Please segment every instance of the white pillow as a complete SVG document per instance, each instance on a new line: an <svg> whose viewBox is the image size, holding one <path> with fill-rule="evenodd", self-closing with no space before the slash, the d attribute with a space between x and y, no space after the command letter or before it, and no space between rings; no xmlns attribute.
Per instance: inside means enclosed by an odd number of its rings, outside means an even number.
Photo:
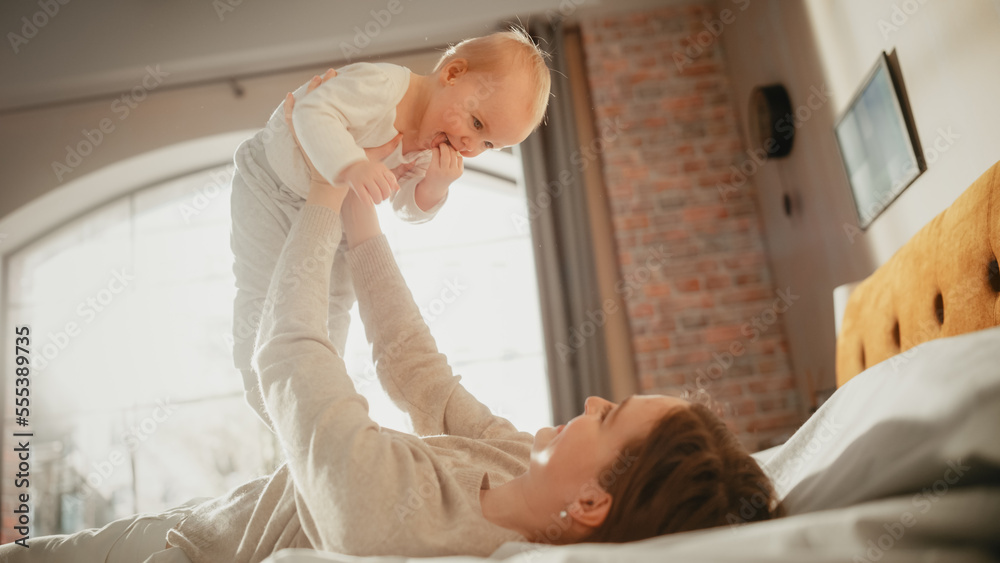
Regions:
<svg viewBox="0 0 1000 563"><path fill-rule="evenodd" d="M898 494L998 481L1000 471L1000 326L962 335L929 341L867 369L840 388L788 441L767 457L763 467L774 480L779 495L791 514L841 507Z"/></svg>

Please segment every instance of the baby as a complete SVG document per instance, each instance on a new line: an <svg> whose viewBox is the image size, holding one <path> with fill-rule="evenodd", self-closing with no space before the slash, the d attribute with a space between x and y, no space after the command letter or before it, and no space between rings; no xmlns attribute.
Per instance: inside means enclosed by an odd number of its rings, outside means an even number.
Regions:
<svg viewBox="0 0 1000 563"><path fill-rule="evenodd" d="M231 246L234 253L237 293L234 304L234 363L243 374L246 400L268 426L272 425L261 400L258 379L250 364L263 305L272 274L290 226L308 194L311 176L303 151L318 173L331 184L348 185L361 200L376 203L389 199L397 215L416 224L433 218L447 199L449 185L461 175L463 158L520 143L542 121L549 96L550 78L543 54L523 31L516 29L463 41L446 51L430 75L419 75L402 66L385 63L355 63L303 85L294 93L292 116L294 136L285 123L284 102L273 113L266 128L241 144L236 152L231 201L232 223ZM343 357L354 291L346 261L337 256L331 278L328 330L330 340ZM401 134L401 139L394 151L380 161L367 159L365 149L384 146Z"/></svg>

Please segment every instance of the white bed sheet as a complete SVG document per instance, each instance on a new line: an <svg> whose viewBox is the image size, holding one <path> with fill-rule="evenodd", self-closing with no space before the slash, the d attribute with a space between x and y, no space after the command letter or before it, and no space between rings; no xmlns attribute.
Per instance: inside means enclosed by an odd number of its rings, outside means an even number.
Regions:
<svg viewBox="0 0 1000 563"><path fill-rule="evenodd" d="M932 561L971 562L1000 560L1000 331L999 327L963 335L930 341L864 371L841 388L783 445L755 455L772 477L790 515L776 521L718 528L617 545L583 544L558 547L507 543L489 558L459 557L419 559L426 563L502 561L520 562L689 561L858 562ZM402 557L354 557L303 550L286 550L268 557L267 563L382 563L410 561Z"/></svg>

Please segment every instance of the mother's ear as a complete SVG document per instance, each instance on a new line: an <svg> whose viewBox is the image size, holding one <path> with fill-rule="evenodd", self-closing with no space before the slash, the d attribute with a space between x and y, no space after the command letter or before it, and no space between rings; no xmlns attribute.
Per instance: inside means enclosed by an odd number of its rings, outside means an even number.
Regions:
<svg viewBox="0 0 1000 563"><path fill-rule="evenodd" d="M608 516L614 498L596 483L592 482L582 490L575 501L568 506L567 513L575 521L589 528L596 528L602 524Z"/></svg>

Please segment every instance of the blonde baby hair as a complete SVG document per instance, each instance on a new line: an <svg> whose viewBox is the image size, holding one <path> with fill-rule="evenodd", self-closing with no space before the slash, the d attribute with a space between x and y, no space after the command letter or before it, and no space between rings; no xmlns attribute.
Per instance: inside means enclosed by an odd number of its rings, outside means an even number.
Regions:
<svg viewBox="0 0 1000 563"><path fill-rule="evenodd" d="M535 85L535 97L531 102L534 129L543 121L550 92L551 81L549 69L545 61L551 56L538 47L523 29L513 25L509 31L497 32L486 36L466 39L450 47L443 55L433 70L435 74L452 60L463 58L468 60L468 72L505 73L520 70L528 72Z"/></svg>

